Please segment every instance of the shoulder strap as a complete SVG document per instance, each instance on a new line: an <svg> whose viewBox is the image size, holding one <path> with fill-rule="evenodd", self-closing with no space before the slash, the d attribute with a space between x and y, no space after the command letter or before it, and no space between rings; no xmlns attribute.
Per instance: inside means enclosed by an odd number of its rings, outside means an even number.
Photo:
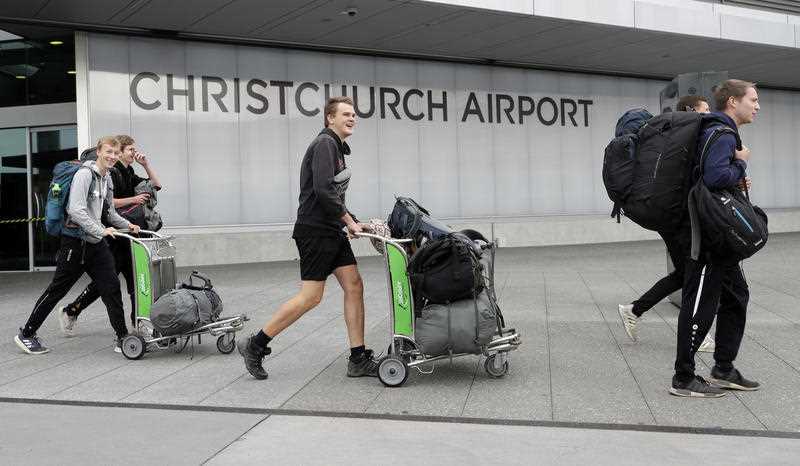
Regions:
<svg viewBox="0 0 800 466"><path fill-rule="evenodd" d="M691 230L691 258L695 261L699 259L702 238L699 215L697 211L697 191L701 183L703 183L704 163L710 146L725 134L733 134L736 140L737 147L741 147L741 140L737 132L731 128L726 126L717 126L713 131L704 145L700 155L699 168L699 176L697 181L688 193L688 205Z"/></svg>

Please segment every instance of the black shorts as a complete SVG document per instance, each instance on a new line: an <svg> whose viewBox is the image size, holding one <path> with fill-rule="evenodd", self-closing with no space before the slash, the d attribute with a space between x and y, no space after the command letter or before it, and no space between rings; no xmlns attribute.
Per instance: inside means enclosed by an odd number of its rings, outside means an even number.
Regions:
<svg viewBox="0 0 800 466"><path fill-rule="evenodd" d="M342 235L337 237L307 237L295 238L300 258L301 280L324 281L337 268L349 265L355 265L356 261L349 240Z"/></svg>

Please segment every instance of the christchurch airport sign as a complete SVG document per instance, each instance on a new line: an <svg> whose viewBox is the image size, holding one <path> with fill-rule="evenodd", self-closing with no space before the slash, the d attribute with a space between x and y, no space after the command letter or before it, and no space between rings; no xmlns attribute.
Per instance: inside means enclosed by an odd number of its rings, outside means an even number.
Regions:
<svg viewBox="0 0 800 466"><path fill-rule="evenodd" d="M272 111L286 116L288 106L292 105L300 114L310 117L318 115L325 100L332 95L347 95L353 98L357 117L420 121L450 121L455 118L462 122L499 123L516 125L533 124L581 127L589 127L591 99L543 96L535 98L527 95L466 91L467 96L463 105L455 109L455 97L446 90L416 89L401 90L394 87L349 85L336 86L305 81L297 81L251 79L244 81L237 77L230 81L220 77L187 75L181 86L173 74L160 75L147 71L136 73L130 84L130 97L135 105L144 110L155 110L163 106L172 111L178 98L182 98L188 111L215 111L240 113L244 111L260 115ZM158 90L156 95L142 90L155 84ZM267 93L276 92L278 96L268 97Z"/></svg>

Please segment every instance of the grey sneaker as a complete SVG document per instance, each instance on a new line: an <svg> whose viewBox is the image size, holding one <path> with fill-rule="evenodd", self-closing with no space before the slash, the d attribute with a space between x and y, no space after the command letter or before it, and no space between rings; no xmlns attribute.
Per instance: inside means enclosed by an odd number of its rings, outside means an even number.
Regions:
<svg viewBox="0 0 800 466"><path fill-rule="evenodd" d="M267 347L257 347L252 341L252 336L241 343L236 345L240 354L243 357L245 366L248 372L255 378L259 380L263 380L268 378L268 374L263 367L262 362L264 357L271 353L271 348Z"/></svg>
<svg viewBox="0 0 800 466"><path fill-rule="evenodd" d="M713 336L709 333L708 333L699 347L697 351L700 352L713 353L715 350L715 341Z"/></svg>
<svg viewBox="0 0 800 466"><path fill-rule="evenodd" d="M62 333L65 337L72 337L75 335L74 331L75 325L77 321L77 316L69 316L66 311L66 306L61 306L58 311L58 317L60 326Z"/></svg>
<svg viewBox="0 0 800 466"><path fill-rule="evenodd" d="M639 318L632 312L633 306L632 304L625 305L621 304L618 307L618 312L622 321L625 330L628 336L634 341L638 341L637 324Z"/></svg>
<svg viewBox="0 0 800 466"><path fill-rule="evenodd" d="M726 391L711 385L700 376L696 376L688 382L683 382L674 377L673 378L671 387L669 389L669 393L676 396L687 397L712 398L718 398L726 395Z"/></svg>
<svg viewBox="0 0 800 466"><path fill-rule="evenodd" d="M21 328L19 332L14 338L15 344L22 350L28 354L35 354L33 355L43 354L49 352L49 349L42 344L36 335L29 337L25 337Z"/></svg>
<svg viewBox="0 0 800 466"><path fill-rule="evenodd" d="M749 391L754 391L760 389L760 385L758 382L749 380L743 377L739 371L734 368L729 371L725 372L721 370L715 365L711 372L710 381L713 384L718 387L727 389Z"/></svg>
<svg viewBox="0 0 800 466"><path fill-rule="evenodd" d="M363 354L358 360L349 359L348 364L347 377L361 377L365 376L372 377L377 377L378 373L378 362L374 359L372 350L368 349Z"/></svg>

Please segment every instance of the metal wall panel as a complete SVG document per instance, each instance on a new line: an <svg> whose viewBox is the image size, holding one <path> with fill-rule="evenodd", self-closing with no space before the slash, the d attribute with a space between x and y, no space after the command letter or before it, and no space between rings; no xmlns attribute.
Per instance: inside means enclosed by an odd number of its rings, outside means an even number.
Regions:
<svg viewBox="0 0 800 466"><path fill-rule="evenodd" d="M351 55L89 34L89 79L90 137L129 132L151 158L166 187L160 197L160 209L169 225L255 224L292 222L296 214L300 163L308 144L321 129L325 92L352 95L355 85L359 98L359 111L370 115L358 119L355 135L347 141L354 151L347 161L354 174L348 195L348 207L362 219L387 216L396 195L413 196L440 218L606 213L610 208L601 179L603 150L622 111L636 107L658 108L658 91L666 84L660 81ZM764 207L800 207L800 192L795 181L800 173L794 149L800 145L800 93L761 90L762 110L755 124L741 129L745 142L754 151L749 170L754 179L753 198ZM169 109L168 74L175 90L189 89L188 75L193 76L193 107L188 96L174 95ZM131 80L145 72L153 73L135 83L140 104L157 108L145 109L131 100ZM581 106L570 116L561 111L573 105L566 101L591 100L584 114ZM435 104L447 100L447 119L442 108L429 108L428 93ZM520 106L533 102L534 114L520 116ZM227 89L219 105L212 95L203 96L204 83L209 95ZM480 114L464 114L469 102L480 107ZM398 116L389 106L399 95ZM281 106L280 89L284 80L285 99ZM298 93L300 83L311 83Z"/></svg>

